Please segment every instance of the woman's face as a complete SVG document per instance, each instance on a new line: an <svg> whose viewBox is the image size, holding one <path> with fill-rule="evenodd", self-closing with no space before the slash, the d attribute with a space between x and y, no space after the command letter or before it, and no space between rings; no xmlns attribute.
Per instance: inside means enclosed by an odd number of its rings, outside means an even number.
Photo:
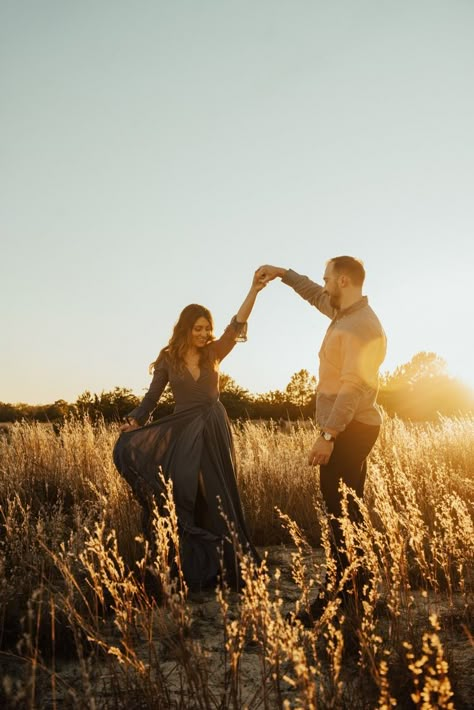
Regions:
<svg viewBox="0 0 474 710"><path fill-rule="evenodd" d="M201 348L205 346L209 340L212 330L211 326L208 320L204 317L199 317L195 322L192 328L191 333L191 345L197 348Z"/></svg>

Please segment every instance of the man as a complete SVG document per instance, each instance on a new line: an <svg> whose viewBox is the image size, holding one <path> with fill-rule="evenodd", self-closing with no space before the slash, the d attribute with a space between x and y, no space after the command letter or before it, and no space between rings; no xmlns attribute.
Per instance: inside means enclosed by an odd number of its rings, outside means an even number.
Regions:
<svg viewBox="0 0 474 710"><path fill-rule="evenodd" d="M367 458L377 438L381 423L381 415L376 403L379 369L386 353L386 337L379 320L362 293L365 272L362 262L350 256L340 256L328 260L324 275L324 287L290 269L267 265L260 267L260 273L269 281L278 277L331 320L319 352L319 373L316 402L316 422L319 428L319 435L309 453L308 463L320 466L320 488L328 513L337 517L341 516L341 497L339 486L341 480L362 499L367 468ZM341 579L349 560L339 551L342 541L342 534L338 521L330 520L333 536L332 547L337 566L337 582ZM316 618L321 614L326 600L319 596L310 608L311 618ZM358 520L358 506L353 499L349 501L349 515L352 520Z"/></svg>

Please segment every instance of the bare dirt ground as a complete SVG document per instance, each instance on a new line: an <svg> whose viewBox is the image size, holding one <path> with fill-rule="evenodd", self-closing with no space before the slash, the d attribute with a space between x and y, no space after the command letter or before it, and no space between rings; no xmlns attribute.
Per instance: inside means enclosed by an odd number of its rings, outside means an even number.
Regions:
<svg viewBox="0 0 474 710"><path fill-rule="evenodd" d="M226 680L225 636L221 610L214 591L189 594L188 604L191 616L190 636L202 649L202 658L208 673L210 707L250 709L281 707L286 700L291 708L305 707L298 701L298 693L290 683L283 680L277 692L264 668L258 646L250 641L244 647L240 668L240 681L235 702L229 697ZM416 603L406 624L412 639L419 627L420 635L429 628L428 615L436 611L441 622L440 636L450 669L450 677L455 678L453 706L457 710L474 709L474 648L466 630L464 609L424 597L416 595ZM207 706L193 701L189 694L183 699L183 660L176 639L176 627L162 608L157 608L159 635L154 641L156 657L150 658L150 644L146 639L134 638L134 647L144 664L158 662L168 688L167 701L157 700L156 708L181 708L188 710ZM378 701L378 692L367 669L362 669L359 663L359 645L348 629L345 633L345 650L343 655L341 672L342 690L336 709L376 708ZM90 694L96 701L84 707L106 708L127 707L131 710L154 707L141 694L140 688L131 687L119 665L111 675L110 663L95 661L95 667L89 670L94 679ZM50 678L37 679L44 689L39 707L43 710L78 707L73 698L74 690L82 683L81 670L77 662L61 663L58 659L56 688L52 693ZM283 613L293 610L300 593L291 578L290 569L291 548L280 546L267 548L269 569L273 571L278 567L281 571L279 587L284 604ZM399 673L395 690L398 708L411 708L416 706L410 700L411 685L407 670ZM230 618L237 617L239 594L230 594ZM379 629L382 637L393 622L388 615L381 615ZM324 640L322 636L317 646L324 658ZM312 556L318 561L322 562L322 552L314 551ZM115 634L111 624L109 642L113 647ZM305 632L301 632L301 644L305 646ZM329 707L322 702L318 707ZM111 695L111 685L116 689ZM222 690L227 686L227 696ZM321 697L325 690L322 686Z"/></svg>

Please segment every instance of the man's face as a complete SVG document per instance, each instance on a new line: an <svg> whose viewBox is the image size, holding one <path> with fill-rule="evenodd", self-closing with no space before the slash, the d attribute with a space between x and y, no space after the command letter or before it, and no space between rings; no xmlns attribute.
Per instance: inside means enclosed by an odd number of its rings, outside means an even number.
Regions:
<svg viewBox="0 0 474 710"><path fill-rule="evenodd" d="M339 283L339 275L334 272L334 267L332 262L328 262L323 278L325 286L324 290L329 296L330 305L335 309L339 309L341 304L341 298L342 294L341 287Z"/></svg>

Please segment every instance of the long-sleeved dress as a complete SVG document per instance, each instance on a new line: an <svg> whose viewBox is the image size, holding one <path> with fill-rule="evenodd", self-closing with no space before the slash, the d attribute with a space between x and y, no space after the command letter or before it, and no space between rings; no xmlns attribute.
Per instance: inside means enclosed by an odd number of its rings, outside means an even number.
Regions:
<svg viewBox="0 0 474 710"><path fill-rule="evenodd" d="M220 572L222 548L226 579L232 586L239 587L241 580L234 549L229 537L229 523L233 526L243 550L258 558L247 531L236 481L236 466L234 449L229 422L225 409L219 399L219 364L239 340L245 340L246 324L238 323L234 318L221 337L206 345L201 360L199 379L195 380L187 368L178 373L172 366L165 351L155 365L153 378L149 390L138 407L128 414L141 424L147 419L157 403L168 381L175 399L175 408L172 414L134 430L123 432L116 443L113 454L116 467L129 483L146 510L147 504L147 493L154 493L158 501L163 489L159 479L159 471L172 480L174 497L179 527L181 560L186 581L191 588L197 589L213 584Z"/></svg>

